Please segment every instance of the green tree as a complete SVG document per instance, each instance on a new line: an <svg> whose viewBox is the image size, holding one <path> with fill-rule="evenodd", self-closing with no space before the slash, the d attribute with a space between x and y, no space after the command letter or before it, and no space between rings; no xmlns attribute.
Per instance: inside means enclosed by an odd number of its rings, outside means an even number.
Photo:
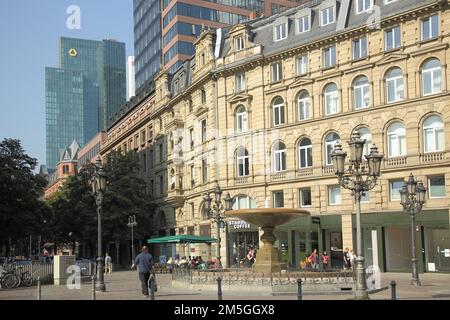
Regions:
<svg viewBox="0 0 450 320"><path fill-rule="evenodd" d="M41 218L45 213L46 207L40 199L47 182L42 176L33 173L38 164L37 159L33 158L26 154L19 140L13 139L4 139L0 144L0 241L4 244L11 241L13 243L18 239L28 237L29 235L39 233L42 227L41 222ZM9 246L6 246L8 255Z"/></svg>
<svg viewBox="0 0 450 320"><path fill-rule="evenodd" d="M96 220L95 201L93 196L90 191L89 178L90 180L90 171L84 170L78 174L67 179L60 190L47 199L47 203L52 210L46 222L48 231L47 235L54 241L56 248L59 244L66 243L75 243L75 241L86 241L91 247L95 245L96 231Z"/></svg>
<svg viewBox="0 0 450 320"><path fill-rule="evenodd" d="M117 152L113 152L109 154L104 168L106 173L108 182L104 200L103 208L104 238L107 241L117 241L123 239L129 239L129 231L126 226L129 215L135 215L138 222L136 230L136 238L148 238L152 223L152 218L155 207L152 203L152 198L147 194L146 189L147 188L145 180L140 177L140 163L138 153L131 151L125 154Z"/></svg>
<svg viewBox="0 0 450 320"><path fill-rule="evenodd" d="M154 210L151 197L146 193L146 183L139 175L140 167L139 158L135 152L124 154L112 152L107 158L104 168L107 178L107 189L104 195L102 214L102 232L104 243L112 241L120 242L129 240L129 231L126 225L128 221L128 215L135 214L139 224L136 230L136 238L147 238L152 222L152 214ZM67 179L60 190L47 200L51 213L47 223L51 238L58 244L79 241L88 243L93 250L96 246L97 234L97 216L94 196L92 195L90 183L95 169L93 164L82 169L80 173Z"/></svg>

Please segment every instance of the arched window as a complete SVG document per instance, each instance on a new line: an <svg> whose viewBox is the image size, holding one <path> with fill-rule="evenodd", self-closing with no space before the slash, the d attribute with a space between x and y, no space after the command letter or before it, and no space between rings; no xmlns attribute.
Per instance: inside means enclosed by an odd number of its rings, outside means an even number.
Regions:
<svg viewBox="0 0 450 320"><path fill-rule="evenodd" d="M435 115L427 117L423 124L424 148L424 153L433 152L439 152L444 150L444 127L442 119L438 116Z"/></svg>
<svg viewBox="0 0 450 320"><path fill-rule="evenodd" d="M364 147L363 155L369 155L370 153L370 149L372 142L372 138L371 133L369 129L365 127L363 127L358 129L360 136L361 139L365 139L366 141Z"/></svg>
<svg viewBox="0 0 450 320"><path fill-rule="evenodd" d="M370 103L370 94L369 81L367 77L365 76L361 76L356 79L355 79L353 87L354 93L354 108L357 109L365 108L369 107Z"/></svg>
<svg viewBox="0 0 450 320"><path fill-rule="evenodd" d="M335 144L337 143L340 138L338 134L334 133L329 133L331 134L328 134L325 140L325 155L326 155L325 159L326 165L332 165L332 160L331 155L334 149Z"/></svg>
<svg viewBox="0 0 450 320"><path fill-rule="evenodd" d="M280 142L276 142L274 145L273 149L274 155L274 172L281 172L286 170L286 147L284 143Z"/></svg>
<svg viewBox="0 0 450 320"><path fill-rule="evenodd" d="M433 94L440 93L442 89L441 70L441 65L438 59L433 58L427 61L422 67L422 75L423 95L429 95Z"/></svg>
<svg viewBox="0 0 450 320"><path fill-rule="evenodd" d="M298 95L297 99L298 115L298 120L300 121L309 119L311 116L311 99L309 94L307 91L303 91Z"/></svg>
<svg viewBox="0 0 450 320"><path fill-rule="evenodd" d="M241 105L236 108L235 116L236 118L236 132L239 133L247 131L247 112L246 108L242 105Z"/></svg>
<svg viewBox="0 0 450 320"><path fill-rule="evenodd" d="M400 122L393 122L389 127L387 133L388 157L397 157L406 155L406 130L404 125Z"/></svg>
<svg viewBox="0 0 450 320"><path fill-rule="evenodd" d="M247 150L243 147L239 147L237 150L236 155L237 175L238 177L242 177L250 175L249 174L249 154Z"/></svg>
<svg viewBox="0 0 450 320"><path fill-rule="evenodd" d="M254 200L250 197L246 195L239 195L233 198L232 210L244 209L247 209L256 208L256 201Z"/></svg>
<svg viewBox="0 0 450 320"><path fill-rule="evenodd" d="M273 105L273 114L274 126L281 125L285 123L285 111L284 100L280 97L278 97L274 100Z"/></svg>
<svg viewBox="0 0 450 320"><path fill-rule="evenodd" d="M308 138L304 138L299 142L298 146L299 152L299 167L300 169L312 167L312 144L310 139Z"/></svg>
<svg viewBox="0 0 450 320"><path fill-rule="evenodd" d="M326 86L324 90L324 97L325 115L331 115L335 114L339 112L339 95L337 86L333 83L331 83Z"/></svg>
<svg viewBox="0 0 450 320"><path fill-rule="evenodd" d="M404 78L402 70L399 68L392 68L387 72L385 80L386 82L386 93L387 103L392 103L403 100L405 99L404 86Z"/></svg>

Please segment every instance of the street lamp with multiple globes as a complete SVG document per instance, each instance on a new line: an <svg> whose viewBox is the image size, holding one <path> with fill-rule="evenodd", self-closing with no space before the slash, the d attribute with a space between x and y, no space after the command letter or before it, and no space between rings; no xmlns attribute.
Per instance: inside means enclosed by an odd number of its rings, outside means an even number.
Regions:
<svg viewBox="0 0 450 320"><path fill-rule="evenodd" d="M137 225L136 216L134 215L130 215L128 221L127 226L130 227L131 231L131 246L132 262L134 263L135 256L134 247L134 227L138 226Z"/></svg>
<svg viewBox="0 0 450 320"><path fill-rule="evenodd" d="M216 186L214 190L215 199L214 200L214 204L212 204L212 199L209 195L209 193L206 193L203 198L204 200L204 212L207 217L215 222L217 226L217 235L218 239L217 250L217 268L222 269L221 259L220 252L221 244L220 229L225 227L225 218L223 214L224 212L232 209L232 198L228 192L224 200L225 204L223 206L221 199L222 191L217 181L216 182Z"/></svg>
<svg viewBox="0 0 450 320"><path fill-rule="evenodd" d="M356 218L357 240L356 275L356 299L367 299L367 290L365 270L362 242L361 217L361 198L368 191L375 187L377 180L380 175L381 166L381 162L384 156L378 153L378 148L373 144L370 150L370 154L365 156L366 160L363 163L363 153L366 140L361 138L358 130L356 129L348 143L350 147L350 164L347 170L345 168L345 161L347 153L342 150L342 146L339 141L335 146L331 155L333 162L335 173L338 177L339 183L343 188L351 190L356 204Z"/></svg>
<svg viewBox="0 0 450 320"><path fill-rule="evenodd" d="M410 215L411 219L411 229L412 251L412 277L411 284L413 285L420 286L421 284L419 279L418 268L418 261L416 257L416 242L415 237L416 223L415 221L416 215L422 211L423 205L425 202L425 198L427 189L423 185L422 181L416 181L411 173L407 181L405 181L401 191L400 190L401 200L401 204L405 213Z"/></svg>
<svg viewBox="0 0 450 320"><path fill-rule="evenodd" d="M98 159L95 166L95 172L91 180L92 191L95 197L97 208L98 227L97 264L97 281L95 287L96 291L100 291L104 292L106 289L104 281L104 262L102 244L102 227L101 216L103 199L104 193L106 190L106 175L103 169L102 164L100 159Z"/></svg>

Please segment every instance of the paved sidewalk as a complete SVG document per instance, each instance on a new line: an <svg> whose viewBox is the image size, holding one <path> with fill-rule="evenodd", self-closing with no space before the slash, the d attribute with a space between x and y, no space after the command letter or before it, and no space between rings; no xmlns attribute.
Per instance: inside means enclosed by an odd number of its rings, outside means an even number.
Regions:
<svg viewBox="0 0 450 320"><path fill-rule="evenodd" d="M428 274L421 275L422 287L415 287L410 285L410 274L402 273L383 273L382 278L382 287L388 286L391 280L395 280L397 284L397 299L439 299L450 300L450 274ZM96 294L97 300L147 300L140 292L140 285L136 272L124 271L105 276L106 292ZM158 289L155 300L217 300L217 292L212 292L183 290L171 288L171 274L157 275ZM42 286L42 300L91 300L92 294L91 283L82 283L80 290L70 290L65 286L58 286L48 285ZM251 296L241 292L223 292L223 300L297 300L295 295L272 296L259 292ZM7 290L0 290L0 300L35 300L37 296L36 287ZM318 295L304 294L303 300L346 300L354 298L352 294ZM390 299L390 289L371 294L370 298L374 300L385 299Z"/></svg>

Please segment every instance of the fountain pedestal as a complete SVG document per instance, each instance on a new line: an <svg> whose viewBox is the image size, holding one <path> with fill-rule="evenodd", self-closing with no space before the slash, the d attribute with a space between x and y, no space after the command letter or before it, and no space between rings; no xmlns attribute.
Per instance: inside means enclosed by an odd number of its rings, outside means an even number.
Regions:
<svg viewBox="0 0 450 320"><path fill-rule="evenodd" d="M276 238L273 232L276 226L281 225L300 217L303 215L309 215L309 211L297 209L273 208L265 208L263 209L248 209L234 210L226 212L226 216L236 217L253 224L261 228L263 232L261 239L264 245L258 250L256 257L256 261L253 266L253 271L256 272L270 273L279 272L283 269L286 269L286 264L281 262L279 251L274 245Z"/></svg>
<svg viewBox="0 0 450 320"><path fill-rule="evenodd" d="M275 227L262 227L263 233L261 240L264 244L258 251L256 261L253 265L252 268L254 272L272 273L276 272L280 272L281 270L286 268L286 264L280 262L279 255L280 257L279 251L274 245L276 238L273 233Z"/></svg>

